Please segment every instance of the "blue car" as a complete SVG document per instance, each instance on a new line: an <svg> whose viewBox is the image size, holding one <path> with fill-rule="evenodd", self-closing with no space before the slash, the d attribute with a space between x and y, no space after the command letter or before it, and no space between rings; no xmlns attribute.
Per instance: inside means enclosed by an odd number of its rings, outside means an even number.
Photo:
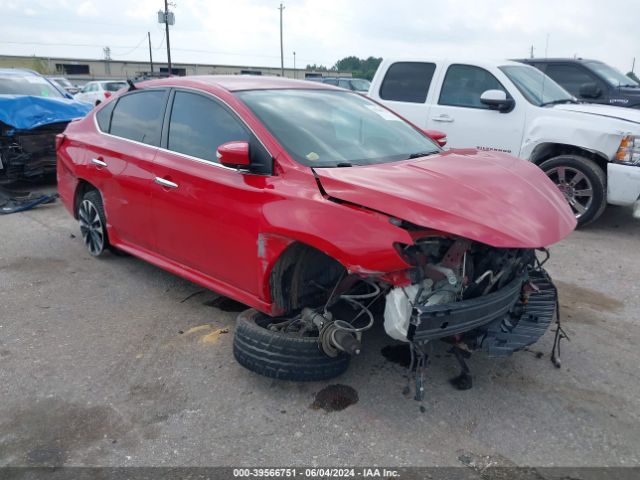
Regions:
<svg viewBox="0 0 640 480"><path fill-rule="evenodd" d="M56 166L55 139L56 135L63 132L69 122L74 119L84 117L93 107L89 104L78 101L44 77L33 71L20 69L0 69L0 184L6 184L21 179L31 179L54 174Z"/></svg>

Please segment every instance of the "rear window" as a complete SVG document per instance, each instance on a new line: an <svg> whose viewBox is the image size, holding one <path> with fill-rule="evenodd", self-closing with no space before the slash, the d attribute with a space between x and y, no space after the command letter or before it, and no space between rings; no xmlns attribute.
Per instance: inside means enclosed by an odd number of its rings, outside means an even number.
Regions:
<svg viewBox="0 0 640 480"><path fill-rule="evenodd" d="M119 90L127 85L125 82L110 82L103 84L104 91L114 92Z"/></svg>
<svg viewBox="0 0 640 480"><path fill-rule="evenodd" d="M102 132L109 132L110 128L111 120L111 116L116 102L110 102L96 113L96 120L98 124L99 128Z"/></svg>
<svg viewBox="0 0 640 480"><path fill-rule="evenodd" d="M110 133L114 135L150 145L159 146L160 142L162 124L166 102L166 90L148 90L130 93L119 98L112 115Z"/></svg>
<svg viewBox="0 0 640 480"><path fill-rule="evenodd" d="M435 64L431 63L413 62L398 62L391 65L386 74L380 89L380 98L386 100L417 103L425 103L435 69Z"/></svg>

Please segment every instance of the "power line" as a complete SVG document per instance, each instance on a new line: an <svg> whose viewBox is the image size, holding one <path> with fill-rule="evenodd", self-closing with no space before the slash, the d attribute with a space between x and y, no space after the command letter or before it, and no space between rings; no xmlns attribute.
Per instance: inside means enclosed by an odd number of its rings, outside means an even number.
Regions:
<svg viewBox="0 0 640 480"><path fill-rule="evenodd" d="M137 50L143 43L147 38L147 35L145 35L135 48L134 47L126 52L127 53L121 53L117 55L124 56L128 55L130 54ZM118 48L120 47L115 47Z"/></svg>
<svg viewBox="0 0 640 480"><path fill-rule="evenodd" d="M252 53L243 53L224 51L218 51L202 49L178 48L172 47L172 51L178 51L192 53L203 53L215 55L234 56L241 57L269 58L273 59L280 58L280 55L272 55ZM55 46L78 47L94 47L103 48L104 44L69 43L33 42L0 41L0 45L4 44L15 45ZM137 49L140 45L136 46L128 45L116 45L110 47L117 49ZM314 62L317 60L306 58L302 58L296 57L296 59L305 62ZM293 56L285 56L286 60L291 60ZM162 43L157 47L152 47L157 50L162 47ZM147 35L141 40L144 41Z"/></svg>

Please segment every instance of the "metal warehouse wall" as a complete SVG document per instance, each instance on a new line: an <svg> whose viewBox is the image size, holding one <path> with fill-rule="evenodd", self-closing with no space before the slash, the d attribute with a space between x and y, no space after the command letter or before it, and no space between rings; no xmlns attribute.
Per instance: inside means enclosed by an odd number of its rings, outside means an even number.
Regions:
<svg viewBox="0 0 640 480"><path fill-rule="evenodd" d="M57 57L18 56L0 55L0 68L23 68L35 70L43 74L56 75L63 75L77 83L81 84L91 80L102 80L126 78L134 78L142 72L148 72L150 68L149 62L141 61L129 61L85 59ZM179 75L230 74L245 74L250 73L268 76L280 76L281 70L276 67L242 66L183 63L172 63L172 68L179 71ZM299 69L285 68L285 77L303 79L309 74L316 76L333 76L352 77L351 73L339 72L316 72ZM167 63L154 63L154 71L167 71Z"/></svg>

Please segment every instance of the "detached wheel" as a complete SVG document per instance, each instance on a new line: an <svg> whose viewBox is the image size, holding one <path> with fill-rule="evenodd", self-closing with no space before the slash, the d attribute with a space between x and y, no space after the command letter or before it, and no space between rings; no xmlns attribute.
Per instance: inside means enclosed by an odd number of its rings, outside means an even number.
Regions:
<svg viewBox="0 0 640 480"><path fill-rule="evenodd" d="M101 194L96 190L91 190L85 193L79 205L77 214L82 237L89 252L92 256L100 256L109 248L109 244L106 229L106 221Z"/></svg>
<svg viewBox="0 0 640 480"><path fill-rule="evenodd" d="M575 155L562 155L543 162L540 167L564 195L575 215L579 226L584 226L594 221L603 214L606 204L606 179L603 171L593 160Z"/></svg>
<svg viewBox="0 0 640 480"><path fill-rule="evenodd" d="M325 355L321 350L316 337L305 337L290 333L269 330L268 325L278 321L253 309L240 313L237 319L233 349L236 360L244 367L256 373L272 378L296 381L314 381L330 379L343 373L347 370L350 360L349 356L341 353L335 358Z"/></svg>

